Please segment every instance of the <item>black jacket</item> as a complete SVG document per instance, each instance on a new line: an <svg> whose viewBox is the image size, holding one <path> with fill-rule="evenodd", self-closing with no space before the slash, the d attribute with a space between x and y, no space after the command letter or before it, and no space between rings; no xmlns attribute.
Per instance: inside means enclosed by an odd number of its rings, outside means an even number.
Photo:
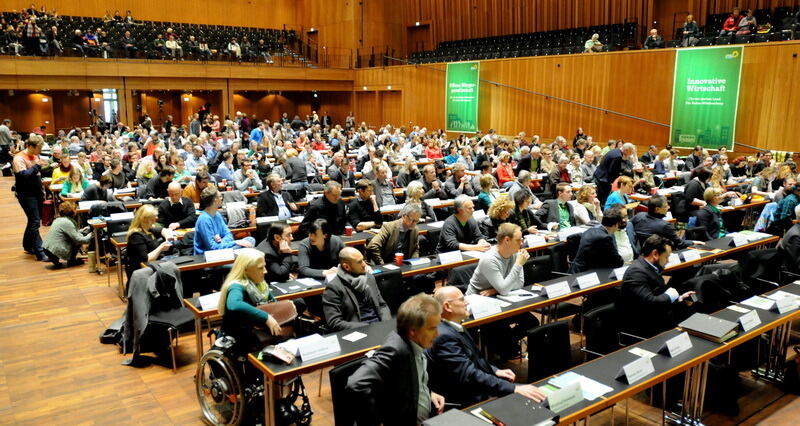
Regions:
<svg viewBox="0 0 800 426"><path fill-rule="evenodd" d="M274 216L278 216L279 212L278 206L272 192L268 189L261 192L258 197L257 204L256 213L258 217ZM292 197L288 192L282 191L281 196L289 209L289 203L293 203L294 201Z"/></svg>
<svg viewBox="0 0 800 426"><path fill-rule="evenodd" d="M329 228L332 235L342 235L347 224L346 208L344 202L340 199L336 204L330 203L324 195L310 202L309 208L305 215L300 228L303 233L307 233L307 227L317 219L322 218L328 221Z"/></svg>
<svg viewBox="0 0 800 426"><path fill-rule="evenodd" d="M363 200L357 195L354 199L349 202L347 215L349 224L355 229L360 222L367 222L372 221L379 225L383 223L382 214L380 210L374 211L371 199Z"/></svg>
<svg viewBox="0 0 800 426"><path fill-rule="evenodd" d="M287 174L286 178L292 183L308 183L305 163L298 157L290 157L284 165Z"/></svg>
<svg viewBox="0 0 800 426"><path fill-rule="evenodd" d="M795 273L800 273L800 224L795 224L785 233L778 246L780 250L784 253L784 258L789 272Z"/></svg>
<svg viewBox="0 0 800 426"><path fill-rule="evenodd" d="M616 268L622 266L624 262L617 249L615 240L613 235L609 234L605 227L598 225L582 233L578 250L569 272L576 273L598 268Z"/></svg>
<svg viewBox="0 0 800 426"><path fill-rule="evenodd" d="M622 171L623 156L621 149L612 149L604 156L594 173L595 182L610 184L620 176Z"/></svg>
<svg viewBox="0 0 800 426"><path fill-rule="evenodd" d="M285 282L289 280L289 275L296 265L296 259L292 254L283 253L276 251L271 242L265 239L255 247L265 254L265 259L267 271L265 278L266 282Z"/></svg>
<svg viewBox="0 0 800 426"><path fill-rule="evenodd" d="M417 410L419 395L418 374L411 342L392 331L382 346L349 377L346 389L355 406L362 407L357 413L357 425L363 425L407 426L417 424Z"/></svg>
<svg viewBox="0 0 800 426"><path fill-rule="evenodd" d="M169 199L166 199L159 204L158 211L158 222L167 227L172 223L178 223L180 224L179 228L193 228L197 217L193 201L186 197L181 197L180 203L173 205Z"/></svg>
<svg viewBox="0 0 800 426"><path fill-rule="evenodd" d="M704 228L706 233L705 240L715 239L719 236L720 228L721 212L716 212L707 206L694 212L696 220L695 226Z"/></svg>
<svg viewBox="0 0 800 426"><path fill-rule="evenodd" d="M457 331L453 325L443 320L438 327L439 334L430 349L426 350L430 380L429 386L433 391L443 395L446 401L468 406L495 396L501 396L513 393L515 388L514 384L495 375L498 368L492 365L484 358L469 333Z"/></svg>
<svg viewBox="0 0 800 426"><path fill-rule="evenodd" d="M323 312L326 324L330 331L338 331L366 326L366 322L361 322L361 315L356 293L348 284L344 283L338 273L336 277L327 284L322 295ZM391 313L379 291L373 274L366 275L368 281L366 299L380 321L391 320Z"/></svg>
<svg viewBox="0 0 800 426"><path fill-rule="evenodd" d="M142 194L141 198L164 198L168 197L167 188L170 182L162 182L160 177L161 176L157 175L149 180Z"/></svg>
<svg viewBox="0 0 800 426"><path fill-rule="evenodd" d="M691 204L694 199L704 200L704 192L706 188L706 185L697 179L692 179L685 185L683 197L684 196L686 211L691 212L695 211L699 209L699 207Z"/></svg>
<svg viewBox="0 0 800 426"><path fill-rule="evenodd" d="M646 235L650 235L654 234L659 235L670 240L674 250L679 250L687 247L691 244L678 236L675 227L661 217L647 212L639 212L631 220L638 240Z"/></svg>
<svg viewBox="0 0 800 426"><path fill-rule="evenodd" d="M540 221L546 225L548 223L554 222L558 223L560 221L559 210L556 199L553 199L544 201L542 207L537 211L537 215ZM570 225L575 227L576 223L573 207L570 203L565 203L569 212Z"/></svg>
<svg viewBox="0 0 800 426"><path fill-rule="evenodd" d="M662 331L675 326L673 316L673 304L670 297L664 292L668 289L661 274L656 271L644 258L638 257L625 272L619 298L616 302L616 310L623 320L622 329L640 337L650 337Z"/></svg>

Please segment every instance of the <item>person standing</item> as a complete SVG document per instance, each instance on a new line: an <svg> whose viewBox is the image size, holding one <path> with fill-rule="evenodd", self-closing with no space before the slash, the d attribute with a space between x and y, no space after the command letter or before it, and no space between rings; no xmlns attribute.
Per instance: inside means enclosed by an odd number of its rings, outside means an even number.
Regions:
<svg viewBox="0 0 800 426"><path fill-rule="evenodd" d="M611 185L621 174L624 160L635 153L635 147L629 143L624 143L621 149L616 148L611 150L604 155L600 163L594 173L594 181L597 186L597 195L603 205L611 192Z"/></svg>
<svg viewBox="0 0 800 426"><path fill-rule="evenodd" d="M42 239L39 231L44 199L44 194L41 177L41 169L49 167L47 160L39 158L44 141L41 136L31 135L25 145L26 149L16 154L13 159L12 166L15 182L14 188L17 199L27 218L22 244L25 252L36 256L38 261L46 261L47 259L42 247Z"/></svg>

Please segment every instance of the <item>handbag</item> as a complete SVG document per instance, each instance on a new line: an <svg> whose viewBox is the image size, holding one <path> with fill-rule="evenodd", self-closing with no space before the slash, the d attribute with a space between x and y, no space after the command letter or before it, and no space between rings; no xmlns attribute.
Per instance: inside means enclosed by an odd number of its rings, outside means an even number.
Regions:
<svg viewBox="0 0 800 426"><path fill-rule="evenodd" d="M261 305L260 304L257 308L267 313L275 319L281 327L281 333L276 335L271 334L268 330L262 329L257 329L253 331L262 346L276 344L289 339L295 335L294 322L298 315L293 301L277 301Z"/></svg>

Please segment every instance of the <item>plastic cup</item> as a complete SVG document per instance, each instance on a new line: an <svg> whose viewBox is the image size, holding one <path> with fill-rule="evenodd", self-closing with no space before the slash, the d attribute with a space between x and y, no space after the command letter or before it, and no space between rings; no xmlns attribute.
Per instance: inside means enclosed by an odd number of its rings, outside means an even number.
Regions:
<svg viewBox="0 0 800 426"><path fill-rule="evenodd" d="M396 265L401 266L402 266L404 258L404 256L402 252L397 252L399 253L395 253L395 261Z"/></svg>
<svg viewBox="0 0 800 426"><path fill-rule="evenodd" d="M349 225L345 227L345 235L347 236L351 236L353 232L353 230L352 226L349 226Z"/></svg>

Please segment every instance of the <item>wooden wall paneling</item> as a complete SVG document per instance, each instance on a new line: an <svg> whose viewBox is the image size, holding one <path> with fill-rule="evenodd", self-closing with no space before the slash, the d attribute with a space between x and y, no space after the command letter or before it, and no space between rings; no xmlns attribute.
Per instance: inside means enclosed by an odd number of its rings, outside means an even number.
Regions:
<svg viewBox="0 0 800 426"><path fill-rule="evenodd" d="M61 129L79 127L87 127L90 123L89 114L89 108L95 109L97 113L102 115L103 111L103 103L94 101L96 97L87 91L82 91L78 92L78 96L70 96L68 91L51 91L51 96L52 102L53 118L56 130Z"/></svg>
<svg viewBox="0 0 800 426"><path fill-rule="evenodd" d="M55 126L54 119L52 96L48 93L36 93L28 91L19 90L15 90L12 96L6 89L0 92L0 116L3 119L8 118L12 120L12 129L22 132L29 132L35 127L45 125L48 133L53 133L57 130ZM42 98L48 98L48 102L42 102Z"/></svg>
<svg viewBox="0 0 800 426"><path fill-rule="evenodd" d="M389 123L399 126L404 122L404 118L402 114L402 96L401 91L393 90L391 91L383 91L379 92L379 98L381 114L381 118L380 123L381 125Z"/></svg>

